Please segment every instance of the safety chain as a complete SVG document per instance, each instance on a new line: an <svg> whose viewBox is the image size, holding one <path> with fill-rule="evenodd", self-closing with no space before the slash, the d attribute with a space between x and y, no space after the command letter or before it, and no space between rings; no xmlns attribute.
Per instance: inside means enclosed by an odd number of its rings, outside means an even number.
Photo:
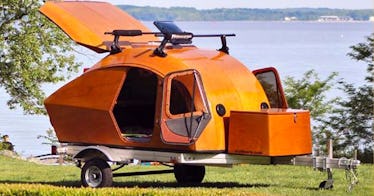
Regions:
<svg viewBox="0 0 374 196"><path fill-rule="evenodd" d="M356 184L358 184L359 180L358 179L358 174L356 166L355 167L352 163L352 160L349 159L349 164L347 164L345 168L345 172L346 180L348 184L348 192L351 192ZM347 161L346 159L345 161Z"/></svg>
<svg viewBox="0 0 374 196"><path fill-rule="evenodd" d="M348 192L351 192L355 185L358 184L359 180L358 181L358 176L357 169L353 168L347 167L345 170L346 179L348 183Z"/></svg>

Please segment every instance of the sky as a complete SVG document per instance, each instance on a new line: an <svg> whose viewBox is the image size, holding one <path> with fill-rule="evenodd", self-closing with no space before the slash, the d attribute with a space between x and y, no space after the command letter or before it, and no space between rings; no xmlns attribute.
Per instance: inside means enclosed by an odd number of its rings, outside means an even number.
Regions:
<svg viewBox="0 0 374 196"><path fill-rule="evenodd" d="M298 8L302 7L319 8L329 8L352 9L374 9L374 0L103 0L109 2L115 5L123 4L130 5L144 6L167 7L179 6L186 7L194 7L198 9L230 8Z"/></svg>

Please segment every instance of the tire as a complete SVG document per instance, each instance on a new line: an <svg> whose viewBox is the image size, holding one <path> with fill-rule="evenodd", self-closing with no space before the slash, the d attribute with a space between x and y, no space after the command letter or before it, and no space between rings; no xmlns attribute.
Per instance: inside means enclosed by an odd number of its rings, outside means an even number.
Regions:
<svg viewBox="0 0 374 196"><path fill-rule="evenodd" d="M86 162L81 171L81 181L83 186L86 187L98 188L103 187L107 187L112 186L112 179L113 181L112 171L108 163L105 161L101 159L93 159Z"/></svg>
<svg viewBox="0 0 374 196"><path fill-rule="evenodd" d="M174 167L174 175L178 183L201 183L205 175L205 168L204 166L188 165L180 164L176 164Z"/></svg>
<svg viewBox="0 0 374 196"><path fill-rule="evenodd" d="M330 182L325 180L326 181L322 181L319 186L320 189L324 189L328 190L333 189L333 184L331 180Z"/></svg>

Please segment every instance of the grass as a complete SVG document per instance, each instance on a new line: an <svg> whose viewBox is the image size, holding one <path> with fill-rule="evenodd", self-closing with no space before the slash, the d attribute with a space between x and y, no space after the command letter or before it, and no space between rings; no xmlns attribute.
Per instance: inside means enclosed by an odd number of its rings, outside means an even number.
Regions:
<svg viewBox="0 0 374 196"><path fill-rule="evenodd" d="M320 182L326 179L326 173L315 171L311 167L278 165L239 165L232 168L206 167L206 175L202 184L194 185L181 185L176 183L173 174L154 175L125 177L115 178L113 187L100 189L82 188L80 184L80 169L74 166L54 166L40 165L33 163L7 157L0 156L0 195L374 195L373 165L361 165L358 170L360 183L354 187L353 192L347 192L347 185L344 170L334 170L334 188L331 190L320 190L317 188ZM158 169L168 169L164 166L128 166L119 171L128 172Z"/></svg>

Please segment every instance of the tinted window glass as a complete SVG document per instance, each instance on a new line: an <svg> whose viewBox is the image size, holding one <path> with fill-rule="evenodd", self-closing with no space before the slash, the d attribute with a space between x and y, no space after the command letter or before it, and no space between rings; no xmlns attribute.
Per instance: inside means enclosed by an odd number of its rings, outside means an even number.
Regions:
<svg viewBox="0 0 374 196"><path fill-rule="evenodd" d="M281 93L279 90L277 83L276 77L274 73L270 71L266 72L256 74L256 76L259 81L264 89L270 103L270 107L273 108L282 108L283 103L282 105Z"/></svg>

